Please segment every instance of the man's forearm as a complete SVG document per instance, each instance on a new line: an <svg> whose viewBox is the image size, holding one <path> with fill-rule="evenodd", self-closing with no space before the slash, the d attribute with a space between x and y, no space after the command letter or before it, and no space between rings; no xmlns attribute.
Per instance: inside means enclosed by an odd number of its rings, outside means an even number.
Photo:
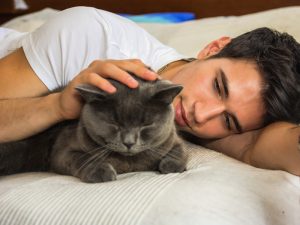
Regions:
<svg viewBox="0 0 300 225"><path fill-rule="evenodd" d="M41 131L62 120L62 118L59 114L57 108L59 93L55 93L43 97L14 99L0 100L0 142L6 142L18 140L31 136Z"/></svg>

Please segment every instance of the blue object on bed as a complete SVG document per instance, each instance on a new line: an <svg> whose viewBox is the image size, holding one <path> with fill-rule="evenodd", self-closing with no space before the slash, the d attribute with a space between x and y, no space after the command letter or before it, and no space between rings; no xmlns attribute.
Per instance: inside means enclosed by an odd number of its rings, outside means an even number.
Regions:
<svg viewBox="0 0 300 225"><path fill-rule="evenodd" d="M192 20L196 18L194 13L184 12L176 12L174 13L172 12L168 13L152 13L139 15L125 14L119 14L135 22L152 23L177 23Z"/></svg>

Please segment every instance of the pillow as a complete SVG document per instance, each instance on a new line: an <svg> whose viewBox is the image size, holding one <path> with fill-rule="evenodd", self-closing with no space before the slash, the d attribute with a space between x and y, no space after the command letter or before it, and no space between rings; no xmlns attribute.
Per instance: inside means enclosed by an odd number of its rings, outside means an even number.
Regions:
<svg viewBox="0 0 300 225"><path fill-rule="evenodd" d="M191 20L193 20L196 18L194 13L184 12L169 12L165 13L152 13L139 15L123 14L118 14L125 17L135 22L150 23L176 23L183 22Z"/></svg>

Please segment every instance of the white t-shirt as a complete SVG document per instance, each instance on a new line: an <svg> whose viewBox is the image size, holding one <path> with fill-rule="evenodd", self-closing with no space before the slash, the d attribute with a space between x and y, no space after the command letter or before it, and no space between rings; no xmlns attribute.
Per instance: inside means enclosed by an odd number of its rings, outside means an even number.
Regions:
<svg viewBox="0 0 300 225"><path fill-rule="evenodd" d="M28 33L21 33L17 31L11 29L0 27L0 58L1 58L16 50L16 49L21 47L22 45L22 38Z"/></svg>
<svg viewBox="0 0 300 225"><path fill-rule="evenodd" d="M13 47L17 47L21 44L24 50L26 56L31 66L37 75L46 86L51 90L65 85L77 75L93 61L97 59L127 59L136 58L140 59L147 65L156 71L163 66L171 62L185 57L177 52L173 49L162 44L140 27L133 22L122 17L102 10L88 7L75 7L60 12L53 18L48 21L34 32L26 34L20 34Z"/></svg>

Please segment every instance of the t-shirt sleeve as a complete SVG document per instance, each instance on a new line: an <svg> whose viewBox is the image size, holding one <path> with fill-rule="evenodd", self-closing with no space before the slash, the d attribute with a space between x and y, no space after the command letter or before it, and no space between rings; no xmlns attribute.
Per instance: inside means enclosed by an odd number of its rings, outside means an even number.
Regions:
<svg viewBox="0 0 300 225"><path fill-rule="evenodd" d="M23 39L22 46L30 65L40 79L48 88L50 90L67 85L69 81L73 79L80 71L88 66L93 60L106 58L107 36L105 30L105 25L102 19L97 15L97 9L86 7L76 7L66 10L60 12L46 23L36 30L28 35Z"/></svg>
<svg viewBox="0 0 300 225"><path fill-rule="evenodd" d="M22 33L15 30L6 28L0 27L0 58L2 58L7 55L13 52L17 49L21 47L22 43L22 39L25 35L26 37L26 33Z"/></svg>

